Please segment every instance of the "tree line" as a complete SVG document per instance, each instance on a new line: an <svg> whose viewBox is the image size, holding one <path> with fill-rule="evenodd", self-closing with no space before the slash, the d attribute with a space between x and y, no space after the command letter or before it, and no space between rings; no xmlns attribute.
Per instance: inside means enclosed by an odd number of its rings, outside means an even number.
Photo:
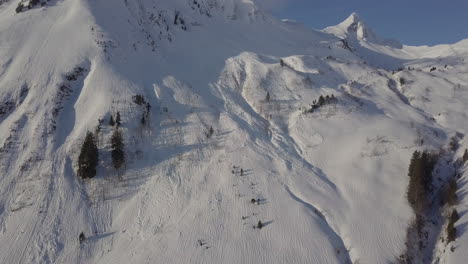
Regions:
<svg viewBox="0 0 468 264"><path fill-rule="evenodd" d="M329 104L334 104L338 102L338 99L332 94L330 95L325 95L327 96L319 95L321 96L317 99L319 100L313 100L313 102L310 109L305 112L311 113L323 106Z"/></svg>

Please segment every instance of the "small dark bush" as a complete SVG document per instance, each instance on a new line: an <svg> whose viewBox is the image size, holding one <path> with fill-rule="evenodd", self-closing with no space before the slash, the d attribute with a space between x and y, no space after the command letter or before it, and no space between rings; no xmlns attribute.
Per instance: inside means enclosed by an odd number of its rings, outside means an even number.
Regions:
<svg viewBox="0 0 468 264"><path fill-rule="evenodd" d="M79 240L80 244L83 243L86 238L83 232L81 232L79 236Z"/></svg>
<svg viewBox="0 0 468 264"><path fill-rule="evenodd" d="M259 220L256 227L259 229L262 229L263 227L263 223L260 221Z"/></svg>
<svg viewBox="0 0 468 264"><path fill-rule="evenodd" d="M214 134L214 130L212 126L210 126L210 128L208 132L206 133L206 137L209 138Z"/></svg>
<svg viewBox="0 0 468 264"><path fill-rule="evenodd" d="M406 84L406 80L402 77L398 80L400 81L400 85L402 85L402 86Z"/></svg>

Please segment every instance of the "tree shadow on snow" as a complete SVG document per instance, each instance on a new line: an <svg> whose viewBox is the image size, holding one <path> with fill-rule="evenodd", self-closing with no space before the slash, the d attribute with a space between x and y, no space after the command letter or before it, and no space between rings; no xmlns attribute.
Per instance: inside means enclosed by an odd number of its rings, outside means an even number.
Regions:
<svg viewBox="0 0 468 264"><path fill-rule="evenodd" d="M458 181L457 186L458 190L462 190L457 192L457 196L459 201L463 201L468 193L468 190L466 190L466 186L468 182L468 180L465 178L463 178Z"/></svg>
<svg viewBox="0 0 468 264"><path fill-rule="evenodd" d="M463 236L466 231L466 230L468 227L468 222L465 222L461 224L455 224L455 225L457 232L457 237L459 237ZM467 211L464 211L463 214L466 214Z"/></svg>
<svg viewBox="0 0 468 264"><path fill-rule="evenodd" d="M117 232L113 231L115 232L110 232L98 234L95 235L87 238L88 241L91 242L97 242L97 241L105 238L111 236L112 236Z"/></svg>
<svg viewBox="0 0 468 264"><path fill-rule="evenodd" d="M271 224L275 221L274 220L270 220L270 221L263 222L262 225L262 229Z"/></svg>

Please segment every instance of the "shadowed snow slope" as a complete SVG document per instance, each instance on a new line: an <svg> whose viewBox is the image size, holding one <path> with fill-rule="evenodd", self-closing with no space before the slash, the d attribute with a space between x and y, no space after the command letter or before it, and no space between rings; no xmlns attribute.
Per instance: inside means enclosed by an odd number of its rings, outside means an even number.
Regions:
<svg viewBox="0 0 468 264"><path fill-rule="evenodd" d="M123 0L52 0L16 14L17 1L3 1L0 11L0 263L390 263L405 250L406 230L414 215L406 201L407 171L412 152L421 149L438 150L446 146L452 136L468 132L467 108L468 100L468 42L432 47L412 47L383 44L352 15L346 23L357 24L353 45L366 42L358 52L340 41L345 31L309 31L299 24L280 21L263 12L248 0ZM83 180L77 177L77 159L87 131L95 132L100 152L96 178ZM118 112L121 116L126 158L125 168L118 171L112 167L110 138L115 128L107 121ZM460 242L454 254L447 250L443 257L463 264L468 246ZM322 106L309 111L321 95L326 99ZM134 102L138 93L151 107ZM87 236L82 244L77 237L82 231ZM466 240L466 232L460 230L460 241ZM400 66L406 70L393 73Z"/></svg>

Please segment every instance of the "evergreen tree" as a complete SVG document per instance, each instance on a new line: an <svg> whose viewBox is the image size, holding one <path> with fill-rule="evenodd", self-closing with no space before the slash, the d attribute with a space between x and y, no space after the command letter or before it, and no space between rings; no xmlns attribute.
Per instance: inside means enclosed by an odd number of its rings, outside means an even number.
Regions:
<svg viewBox="0 0 468 264"><path fill-rule="evenodd" d="M211 125L207 136L208 138L212 136L214 134L214 130L212 126Z"/></svg>
<svg viewBox="0 0 468 264"><path fill-rule="evenodd" d="M321 94L320 98L319 96L318 105L321 106L325 103L325 99Z"/></svg>
<svg viewBox="0 0 468 264"><path fill-rule="evenodd" d="M453 222L453 223L457 222L460 218L460 217L457 210L455 209L454 208L450 216L449 221Z"/></svg>
<svg viewBox="0 0 468 264"><path fill-rule="evenodd" d="M263 223L260 221L258 221L257 226L258 229L262 229L263 227Z"/></svg>
<svg viewBox="0 0 468 264"><path fill-rule="evenodd" d="M456 235L457 231L455 226L454 225L455 223L449 220L449 222L446 229L447 235L447 242L449 243L456 240Z"/></svg>
<svg viewBox="0 0 468 264"><path fill-rule="evenodd" d="M117 127L120 127L121 125L121 121L120 112L117 112L115 123L116 123Z"/></svg>
<svg viewBox="0 0 468 264"><path fill-rule="evenodd" d="M110 126L114 126L115 124L112 114L110 117L109 124Z"/></svg>
<svg viewBox="0 0 468 264"><path fill-rule="evenodd" d="M267 92L265 100L268 102L270 101L270 94L271 93Z"/></svg>
<svg viewBox="0 0 468 264"><path fill-rule="evenodd" d="M79 236L79 240L80 244L83 243L86 238L83 232L81 232Z"/></svg>
<svg viewBox="0 0 468 264"><path fill-rule="evenodd" d="M463 161L465 164L468 160L468 149L465 149L465 151L463 157Z"/></svg>
<svg viewBox="0 0 468 264"><path fill-rule="evenodd" d="M150 103L147 103L146 106L146 114L148 115L150 112L151 107Z"/></svg>
<svg viewBox="0 0 468 264"><path fill-rule="evenodd" d="M145 115L143 113L141 120L141 124L144 126L146 123Z"/></svg>
<svg viewBox="0 0 468 264"><path fill-rule="evenodd" d="M95 177L96 173L96 168L98 164L98 149L96 145L96 141L93 134L91 132L87 132L85 140L82 146L80 154L78 160L78 175L83 179Z"/></svg>
<svg viewBox="0 0 468 264"><path fill-rule="evenodd" d="M114 168L118 169L122 167L122 166L125 162L124 144L123 141L122 136L119 130L115 130L112 136L111 141L111 150L112 148L111 154L114 167Z"/></svg>

